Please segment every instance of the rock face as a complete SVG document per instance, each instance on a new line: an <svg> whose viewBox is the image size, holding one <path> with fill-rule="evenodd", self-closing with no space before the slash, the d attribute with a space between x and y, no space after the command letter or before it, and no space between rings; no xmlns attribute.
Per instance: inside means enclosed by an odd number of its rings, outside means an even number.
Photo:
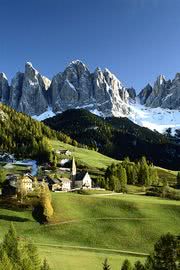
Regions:
<svg viewBox="0 0 180 270"><path fill-rule="evenodd" d="M149 84L147 84L141 91L138 96L139 99L141 104L146 104L146 101L148 97L149 97L152 92L152 86Z"/></svg>
<svg viewBox="0 0 180 270"><path fill-rule="evenodd" d="M128 93L130 98L132 98L130 99L135 101L136 97L136 91L132 86L131 88L127 88Z"/></svg>
<svg viewBox="0 0 180 270"><path fill-rule="evenodd" d="M37 116L47 111L51 110L55 113L61 112L73 108L85 108L97 114L105 116L127 116L131 114L130 103L135 103L136 99L136 92L134 88L125 88L119 80L107 69L102 70L97 67L92 74L89 70L81 61L77 60L70 63L64 71L59 73L53 77L51 82L48 78L43 76L33 67L31 63L26 63L24 73L18 72L12 80L10 87L8 81L4 73L0 73L0 102L2 102L9 105L18 111L26 113L32 116ZM180 73L177 73L173 80L166 80L161 74L157 79L153 87L149 83L137 96L141 104L154 108L159 107L171 109L180 109Z"/></svg>
<svg viewBox="0 0 180 270"><path fill-rule="evenodd" d="M12 80L10 87L7 80L7 79L3 73L0 74L0 101L4 103L9 105L18 111L26 113L30 115L38 115L46 111L48 107L48 90L50 85L50 81L45 77L41 76L38 71L34 69L31 63L26 63L25 68L25 73L18 72Z"/></svg>
<svg viewBox="0 0 180 270"><path fill-rule="evenodd" d="M72 108L86 108L92 111L95 111L107 116L119 114L123 114L128 112L128 100L129 96L127 90L122 86L120 81L107 69L103 71L98 67L93 74L88 69L81 61L77 60L70 63L63 73L59 73L53 77L51 85L49 91L50 101L50 105L55 112L63 111Z"/></svg>
<svg viewBox="0 0 180 270"><path fill-rule="evenodd" d="M8 81L5 74L4 73L0 73L0 102L2 102L8 104L9 100L9 86Z"/></svg>
<svg viewBox="0 0 180 270"><path fill-rule="evenodd" d="M153 88L149 85L144 88L140 93L138 96L141 104L145 104L146 106L154 108L159 107L167 109L180 109L180 73L177 73L175 77L172 81L170 80L166 80L164 76L160 75L155 82Z"/></svg>
<svg viewBox="0 0 180 270"><path fill-rule="evenodd" d="M102 70L98 67L93 74L89 70L81 61L77 60L70 63L66 69L53 77L52 82L48 79L40 74L36 69L34 69L31 63L26 63L24 73L18 72L12 80L10 87L7 80L3 72L0 76L0 101L10 105L12 107L17 110L28 114L32 116L43 114L49 107L55 113L64 111L73 108L86 108L93 112L101 114L105 116L111 116L113 115L118 116L128 114L129 108L128 104L129 98L129 94L126 88L121 83L108 69Z"/></svg>
<svg viewBox="0 0 180 270"><path fill-rule="evenodd" d="M23 80L21 95L17 109L18 111L26 113L30 115L38 115L42 113L47 110L48 106L48 104L45 96L47 91L45 85L44 81L41 75L34 69L30 63L27 63L25 67L25 71L24 75Z"/></svg>
<svg viewBox="0 0 180 270"><path fill-rule="evenodd" d="M24 73L18 72L12 80L10 88L10 97L9 102L10 106L16 110L18 109L19 102L22 94L22 89L24 77Z"/></svg>

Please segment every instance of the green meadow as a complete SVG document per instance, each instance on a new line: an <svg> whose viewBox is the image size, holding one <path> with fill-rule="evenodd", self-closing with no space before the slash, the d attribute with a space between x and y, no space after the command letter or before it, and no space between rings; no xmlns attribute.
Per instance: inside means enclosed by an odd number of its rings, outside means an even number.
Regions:
<svg viewBox="0 0 180 270"><path fill-rule="evenodd" d="M99 168L105 168L109 165L110 165L114 162L119 162L116 160L101 154L95 151L77 147L55 140L53 141L51 141L51 146L52 144L53 149L57 150L60 149L66 149L71 151L76 160L89 167L101 169Z"/></svg>
<svg viewBox="0 0 180 270"><path fill-rule="evenodd" d="M30 210L21 211L11 210L1 208L0 217L0 237L2 238L12 220L23 241L26 238L33 240L37 245L40 251L41 257L46 257L54 270L59 269L68 270L72 269L78 270L89 269L101 269L101 264L105 257L109 258L114 270L119 268L122 261L126 256L132 261L139 259L143 260L148 253L152 251L153 245L161 234L169 232L175 234L179 234L180 214L180 202L151 197L146 197L142 195L104 195L106 194L83 195L68 193L52 193L53 205L55 212L50 224L46 225L39 225L33 218Z"/></svg>

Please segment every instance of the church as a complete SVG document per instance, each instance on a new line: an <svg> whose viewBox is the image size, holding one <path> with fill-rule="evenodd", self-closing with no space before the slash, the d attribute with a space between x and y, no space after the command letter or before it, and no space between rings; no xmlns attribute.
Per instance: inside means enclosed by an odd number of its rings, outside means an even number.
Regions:
<svg viewBox="0 0 180 270"><path fill-rule="evenodd" d="M71 185L71 189L77 188L90 189L92 188L92 180L88 172L83 172L77 173L77 170L75 160L73 156L72 162L71 177L72 184Z"/></svg>

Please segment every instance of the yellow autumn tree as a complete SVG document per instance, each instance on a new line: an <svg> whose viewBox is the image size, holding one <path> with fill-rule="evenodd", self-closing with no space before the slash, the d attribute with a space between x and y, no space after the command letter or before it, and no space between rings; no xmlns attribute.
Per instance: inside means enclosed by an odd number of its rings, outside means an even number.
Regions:
<svg viewBox="0 0 180 270"><path fill-rule="evenodd" d="M44 209L43 214L46 218L47 222L50 219L54 212L51 202L51 195L47 184L43 183L42 187L41 185L40 201L41 204L43 208Z"/></svg>

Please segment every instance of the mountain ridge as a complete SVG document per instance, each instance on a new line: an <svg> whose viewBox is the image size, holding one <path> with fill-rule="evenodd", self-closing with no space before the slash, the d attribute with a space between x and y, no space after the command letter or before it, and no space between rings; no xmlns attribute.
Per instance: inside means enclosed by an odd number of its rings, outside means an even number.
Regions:
<svg viewBox="0 0 180 270"><path fill-rule="evenodd" d="M84 108L95 114L106 117L116 116L117 117L128 117L137 124L161 131L158 127L160 123L148 123L145 119L141 119L146 109L151 109L161 108L161 118L166 118L170 111L172 118L166 125L163 124L164 128L171 127L175 128L180 126L180 120L177 124L178 120L173 122L174 118L172 111L173 109L178 112L180 108L180 75L178 72L173 80L166 80L164 76L160 75L155 82L153 87L149 84L142 89L138 95L133 87L129 88L125 87L117 77L106 68L103 70L96 68L94 72L90 72L86 65L79 60L75 60L68 65L63 72L60 72L53 77L51 81L36 70L30 62L27 62L25 66L25 72L17 72L10 85L7 78L4 73L0 73L0 102L7 104L16 110L27 114L42 121L45 118L70 109L79 108ZM152 110L154 116L156 110ZM43 113L44 118L40 117ZM139 104L145 107L139 107Z"/></svg>

